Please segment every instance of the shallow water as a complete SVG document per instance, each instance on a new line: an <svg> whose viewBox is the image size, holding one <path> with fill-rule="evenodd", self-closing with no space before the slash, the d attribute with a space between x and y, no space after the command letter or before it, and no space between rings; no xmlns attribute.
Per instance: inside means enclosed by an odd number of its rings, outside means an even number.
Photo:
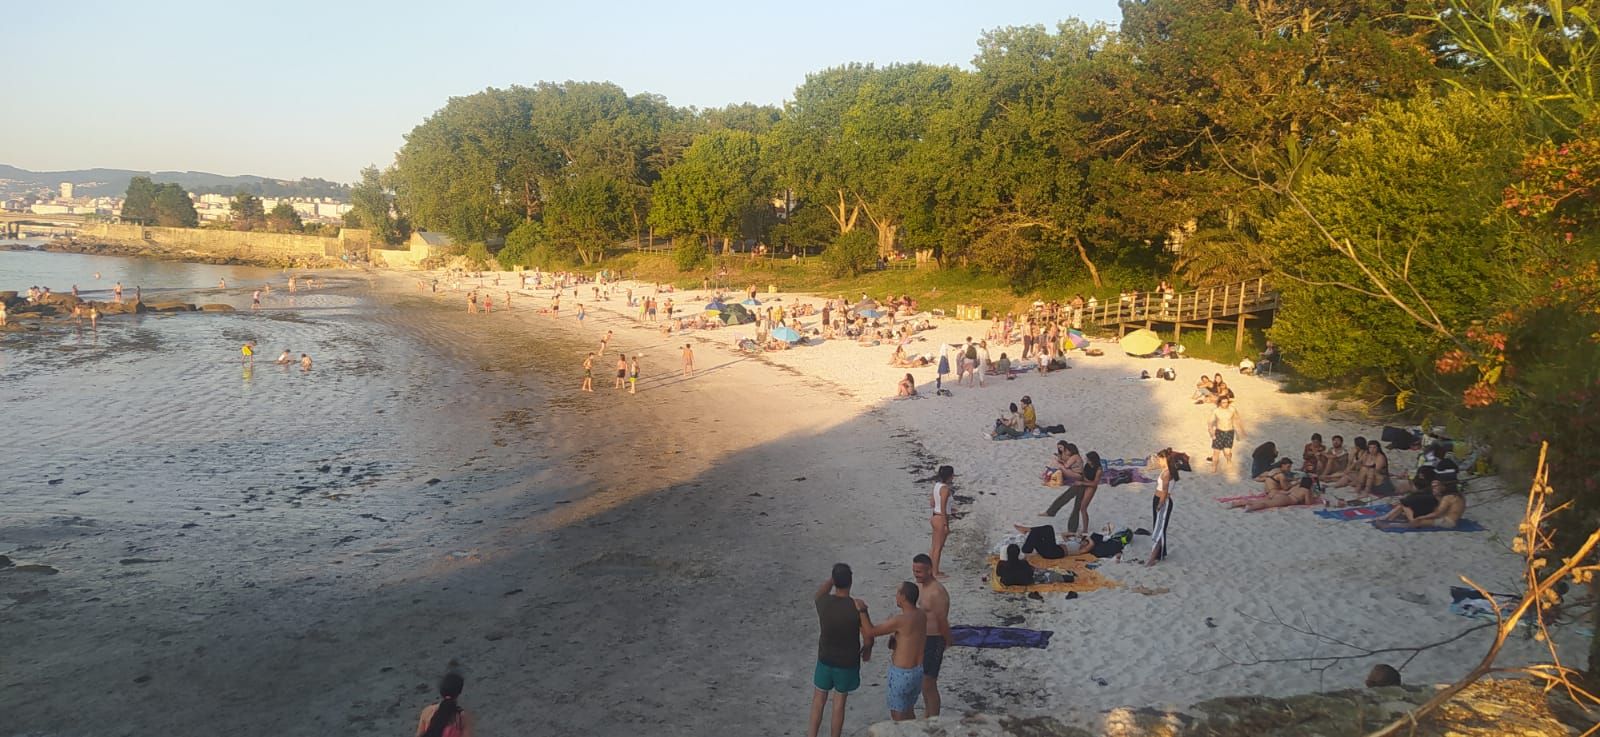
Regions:
<svg viewBox="0 0 1600 737"><path fill-rule="evenodd" d="M137 286L147 293L165 293L181 290L203 290L207 293L223 293L216 287L223 278L232 292L256 288L269 281L282 282L286 274L278 269L244 266L201 264L95 255L47 252L34 250L0 250L0 290L24 291L32 286L49 287L53 292L68 293L74 285L78 286L80 295L90 299L109 299L117 282L123 283L125 298L130 298ZM21 241L0 241L0 244L40 245L44 242L35 238Z"/></svg>

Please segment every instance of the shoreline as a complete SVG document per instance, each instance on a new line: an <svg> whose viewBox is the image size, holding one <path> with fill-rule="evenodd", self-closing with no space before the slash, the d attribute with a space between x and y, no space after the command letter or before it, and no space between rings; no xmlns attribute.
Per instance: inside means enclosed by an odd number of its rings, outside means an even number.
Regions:
<svg viewBox="0 0 1600 737"><path fill-rule="evenodd" d="M36 251L145 259L174 262L234 266L251 266L267 268L328 269L345 268L356 268L340 260L331 258L290 258L274 257L252 258L210 255L194 251L173 250L94 240L81 241L74 237L63 238L57 237L38 244L28 244L20 242L0 243L0 250L15 251Z"/></svg>

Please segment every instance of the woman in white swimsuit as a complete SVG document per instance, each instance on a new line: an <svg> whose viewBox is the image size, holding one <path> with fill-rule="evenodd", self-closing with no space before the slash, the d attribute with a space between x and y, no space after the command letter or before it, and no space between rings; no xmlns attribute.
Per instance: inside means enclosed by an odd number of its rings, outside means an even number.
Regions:
<svg viewBox="0 0 1600 737"><path fill-rule="evenodd" d="M943 546L949 534L949 514L951 507L953 492L951 485L954 475L953 466L943 465L938 470L931 496L931 523L932 539L930 552L933 574L937 577L945 577L939 568Z"/></svg>

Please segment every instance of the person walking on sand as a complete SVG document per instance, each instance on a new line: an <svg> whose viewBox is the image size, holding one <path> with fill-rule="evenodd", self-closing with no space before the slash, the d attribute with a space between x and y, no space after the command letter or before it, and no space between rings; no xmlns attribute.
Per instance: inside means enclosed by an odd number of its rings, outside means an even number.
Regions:
<svg viewBox="0 0 1600 737"><path fill-rule="evenodd" d="M1169 447L1157 452L1155 463L1161 474L1157 479L1155 495L1152 499L1152 527L1151 532L1152 548L1146 563L1147 567L1153 566L1157 561L1164 559L1169 551L1168 538L1168 527L1173 506L1171 495L1173 485L1179 480L1180 473L1171 460L1175 452Z"/></svg>
<svg viewBox="0 0 1600 737"><path fill-rule="evenodd" d="M691 344L686 343L683 348L682 355L684 376L687 378L692 378L694 370L694 358Z"/></svg>
<svg viewBox="0 0 1600 737"><path fill-rule="evenodd" d="M459 698L464 688L464 678L457 673L448 673L441 680L438 690L441 697L440 702L424 708L420 715L415 737L474 737L474 720L471 715L459 705Z"/></svg>
<svg viewBox="0 0 1600 737"><path fill-rule="evenodd" d="M860 663L871 658L872 639L861 636L868 625L866 602L850 597L853 575L849 565L838 563L833 566L829 578L822 583L813 596L820 627L817 661L813 672L813 693L807 737L817 737L830 692L834 703L830 723L831 737L842 737L846 704L849 694L860 686Z"/></svg>
<svg viewBox="0 0 1600 737"><path fill-rule="evenodd" d="M949 617L950 604L948 591L933 574L931 557L920 553L913 557L912 566L913 577L920 590L917 607L927 615L927 630L923 658L923 675L921 687L926 717L940 716L941 700L938 690L938 683L945 651L953 638L950 630Z"/></svg>
<svg viewBox="0 0 1600 737"><path fill-rule="evenodd" d="M1231 397L1219 395L1216 406L1208 423L1208 430L1213 451L1210 458L1212 472L1217 473L1219 463L1225 462L1229 471L1233 470L1233 445L1245 435L1241 417L1233 406Z"/></svg>
<svg viewBox="0 0 1600 737"><path fill-rule="evenodd" d="M939 569L942 551L949 534L949 515L953 498L953 489L951 485L955 474L953 467L949 465L942 465L938 469L931 495L931 541L930 556L934 576L942 579L946 575Z"/></svg>
<svg viewBox="0 0 1600 737"><path fill-rule="evenodd" d="M593 393L593 367L596 354L590 351L583 363L584 373L580 391Z"/></svg>
<svg viewBox="0 0 1600 737"><path fill-rule="evenodd" d="M630 395L635 394L640 371L639 360L639 354L634 354L629 367L629 374L628 378Z"/></svg>
<svg viewBox="0 0 1600 737"><path fill-rule="evenodd" d="M928 627L927 614L917 607L921 591L916 584L906 581L897 586L895 600L900 612L879 624L872 624L866 611L861 612L868 621L863 633L868 639L886 635L891 637L889 645L893 653L888 670L886 688L886 700L892 721L907 721L915 718L915 704L921 691L924 675L923 663Z"/></svg>

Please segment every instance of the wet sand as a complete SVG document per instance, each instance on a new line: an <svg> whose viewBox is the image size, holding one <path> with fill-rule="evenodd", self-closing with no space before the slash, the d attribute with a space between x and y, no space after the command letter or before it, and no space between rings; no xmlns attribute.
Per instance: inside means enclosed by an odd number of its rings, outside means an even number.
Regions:
<svg viewBox="0 0 1600 737"><path fill-rule="evenodd" d="M340 303L332 319L367 324L372 329L323 337L311 376L272 376L276 342L265 342L249 382L234 357L195 356L194 372L168 377L173 395L163 405L140 402L104 417L33 421L99 436L139 433L131 469L175 467L173 474L148 478L91 453L71 459L72 434L56 430L3 448L8 453L58 451L66 460L6 491L0 550L19 564L56 569L0 572L0 625L8 649L0 665L0 704L27 735L404 733L430 698L436 676L453 663L469 678L464 703L477 712L483 734L801 734L817 628L808 597L834 561L856 565L860 592L883 606L926 534L922 478L933 464L904 432L873 412L861 416L831 387L721 352L703 351L695 380L677 379L677 343L617 319L615 347L646 352L639 395L611 391L606 361L598 363L595 395L570 395L592 338L527 311L475 318L397 283L372 287L353 282L318 297ZM325 381L314 404L295 405L293 389L267 398L256 411L288 403L262 427L289 428L268 453L257 452L252 428L218 423L236 415L210 411L261 393L270 379ZM219 329L205 350L266 330L256 323L323 319L304 306ZM864 670L865 694L851 708L851 730L883 718L880 663ZM287 453L280 447L338 396L331 412L366 412L359 427L337 422ZM196 346L163 344L163 351L196 351Z"/></svg>

